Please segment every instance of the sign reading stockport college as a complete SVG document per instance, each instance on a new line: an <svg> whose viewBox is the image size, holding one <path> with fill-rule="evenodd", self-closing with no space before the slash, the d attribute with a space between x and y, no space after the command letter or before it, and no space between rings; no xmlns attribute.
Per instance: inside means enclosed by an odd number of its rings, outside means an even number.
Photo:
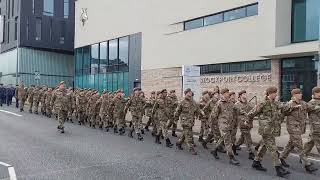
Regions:
<svg viewBox="0 0 320 180"><path fill-rule="evenodd" d="M261 83L272 82L271 73L252 73L248 74L244 74L228 75L221 75L203 76L201 78L201 84L210 84L231 83Z"/></svg>

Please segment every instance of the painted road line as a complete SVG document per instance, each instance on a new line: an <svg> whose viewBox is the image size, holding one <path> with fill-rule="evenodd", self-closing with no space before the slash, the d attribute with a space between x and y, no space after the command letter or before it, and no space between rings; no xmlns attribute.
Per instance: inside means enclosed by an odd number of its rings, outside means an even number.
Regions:
<svg viewBox="0 0 320 180"><path fill-rule="evenodd" d="M17 180L16 174L13 166L10 165L6 163L0 161L0 165L7 167L8 169L10 180Z"/></svg>
<svg viewBox="0 0 320 180"><path fill-rule="evenodd" d="M13 115L20 117L22 117L22 115L11 112L10 111L0 110L0 112L2 112Z"/></svg>

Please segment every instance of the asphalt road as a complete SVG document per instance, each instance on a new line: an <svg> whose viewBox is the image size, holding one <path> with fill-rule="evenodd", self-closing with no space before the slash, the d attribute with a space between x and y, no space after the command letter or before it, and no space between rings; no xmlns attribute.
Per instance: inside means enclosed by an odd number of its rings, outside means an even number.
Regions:
<svg viewBox="0 0 320 180"><path fill-rule="evenodd" d="M205 151L198 143L197 149L200 155L195 156L186 151L179 151L175 147L170 149L165 147L164 143L157 146L149 132L145 135L145 140L142 142L123 136L116 135L110 132L104 132L100 130L69 123L66 124L66 134L60 134L57 130L57 121L53 119L49 119L39 115L35 115L24 112L20 113L17 109L5 107L0 109L16 113L23 116L18 116L0 111L0 161L14 166L18 180L103 180L107 179L126 180L151 180L155 179L159 180L180 179L185 180L206 179L229 180L263 180L278 179L272 166L271 158L268 154L264 159L263 164L269 170L266 172L260 172L256 171L251 168L251 161L247 159L247 154L244 147L238 158L241 162L241 166L238 167L229 165L227 156L224 154L220 154L220 160L215 160L206 149ZM294 156L290 156L288 162L293 166L288 169L293 173L288 178L294 180L319 180L320 172L313 174L306 174L303 168L298 161L298 157ZM0 179L10 179L6 168L0 165ZM316 159L315 165L320 168L320 163ZM176 139L172 138L174 144Z"/></svg>

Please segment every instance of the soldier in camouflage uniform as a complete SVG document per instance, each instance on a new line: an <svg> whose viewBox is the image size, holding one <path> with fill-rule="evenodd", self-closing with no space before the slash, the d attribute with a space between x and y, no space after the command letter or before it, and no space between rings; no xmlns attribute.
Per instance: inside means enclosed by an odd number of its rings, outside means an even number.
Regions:
<svg viewBox="0 0 320 180"><path fill-rule="evenodd" d="M102 95L99 100L101 104L100 110L99 114L103 128L106 130L113 125L110 122L111 112L110 114L111 104L111 100L107 91L104 91ZM116 130L117 131L118 131L117 127Z"/></svg>
<svg viewBox="0 0 320 180"><path fill-rule="evenodd" d="M58 116L58 129L61 130L61 133L64 133L64 123L67 117L68 109L69 109L68 105L70 105L71 99L71 98L66 89L65 88L65 84L62 80L62 82L60 82L59 87L54 93L52 96L51 103L54 107Z"/></svg>
<svg viewBox="0 0 320 180"><path fill-rule="evenodd" d="M111 100L110 109L110 114L114 120L115 121L115 125L114 123L115 128L119 128L120 135L126 134L125 133L125 115L126 117L125 109L127 101L126 100L124 97L124 94L122 90L117 90L115 95L114 96ZM111 123L109 120L109 124Z"/></svg>
<svg viewBox="0 0 320 180"><path fill-rule="evenodd" d="M249 119L251 122L254 117L259 116L259 127L258 132L262 137L262 141L252 165L253 168L260 171L266 171L266 169L262 167L261 162L267 150L271 153L273 161L274 166L277 174L277 176L283 177L291 173L283 168L280 161L278 156L276 143L275 138L280 133L281 129L281 123L279 123L280 119L280 110L285 113L284 105L279 102L275 101L277 94L277 87L269 87L266 91L266 97L265 101L260 103L252 110L248 114Z"/></svg>
<svg viewBox="0 0 320 180"><path fill-rule="evenodd" d="M41 104L41 108L40 108L42 115L46 115L46 103L45 105L46 93L48 88L45 86L43 86L41 91L40 92L40 96L39 94L40 98L40 101L39 101Z"/></svg>
<svg viewBox="0 0 320 180"><path fill-rule="evenodd" d="M125 110L125 115L128 109L129 110L131 111L132 117L133 128L130 130L128 135L129 137L133 137L132 135L133 131L135 131L139 141L143 140L143 138L141 134L142 126L142 118L145 110L145 106L146 102L145 101L140 95L141 89L139 88L135 88L133 91L133 96L131 97L126 105Z"/></svg>
<svg viewBox="0 0 320 180"><path fill-rule="evenodd" d="M238 124L239 124L237 116L234 116L234 118L233 123L234 123L231 134L231 137L233 145L232 148L235 155L237 155L239 154L235 151L237 150L235 145L236 141L236 136L238 129ZM234 105L236 102L236 93L232 91L231 90L230 95L229 101L233 103Z"/></svg>
<svg viewBox="0 0 320 180"><path fill-rule="evenodd" d="M34 114L38 114L39 105L40 95L41 87L37 86L33 92L33 108Z"/></svg>
<svg viewBox="0 0 320 180"><path fill-rule="evenodd" d="M52 106L50 104L52 97L52 93L53 89L52 88L48 88L48 90L45 94L46 99L45 99L46 115L48 118L51 118L52 112Z"/></svg>
<svg viewBox="0 0 320 180"><path fill-rule="evenodd" d="M176 133L175 133L177 129L177 125L175 121L174 120L174 113L178 105L178 99L175 93L177 92L175 90L171 90L168 96L168 106L169 110L168 114L169 122L168 127L169 129L172 125L172 136L177 137Z"/></svg>
<svg viewBox="0 0 320 180"><path fill-rule="evenodd" d="M170 100L168 100L167 95L167 90L165 89L161 91L160 99L159 97L157 100L156 100L152 110L152 115L153 117L156 111L157 113L157 117L159 121L160 126L158 127L156 136L155 143L160 144L161 144L160 139L161 133L166 140L166 146L171 148L173 145L170 140L168 136L168 126L169 108L169 104L168 104Z"/></svg>
<svg viewBox="0 0 320 180"><path fill-rule="evenodd" d="M249 159L254 160L254 155L252 147L252 143L251 132L250 132L253 127L253 123L251 121L249 124L244 122L248 122L247 116L241 115L235 118L239 119L237 121L239 124L240 131L241 133L240 137L236 143L235 146L238 147L244 143L245 143L248 149L249 155ZM235 105L237 108L242 110L246 112L247 113L248 113L254 108L248 103L247 98L247 94L245 90L243 90L238 93L239 97L239 100Z"/></svg>
<svg viewBox="0 0 320 180"><path fill-rule="evenodd" d="M320 152L320 112L318 111L309 111L310 132L308 141L304 144L304 154L308 155L315 145L318 152L319 154ZM312 100L308 102L309 106L318 107L320 107L320 87L314 87L312 90L313 98Z"/></svg>
<svg viewBox="0 0 320 180"><path fill-rule="evenodd" d="M235 157L233 146L234 146L232 139L232 134L234 126L235 121L234 117L246 113L236 107L233 102L229 99L230 95L229 90L225 88L221 90L221 98L218 102L216 106L213 110L210 116L211 121L212 120L217 120L219 123L219 127L221 134L221 138L218 140L217 145L211 152L217 160L219 158L217 153L218 149L225 145L227 152L228 155L230 159L229 163L233 165L239 165L240 163Z"/></svg>
<svg viewBox="0 0 320 180"><path fill-rule="evenodd" d="M82 92L81 90L79 94L76 98L76 106L78 114L79 122L78 120L79 125L84 124L85 122L86 114L85 116L86 108L86 104L88 101L87 97L86 96L86 92L84 89Z"/></svg>
<svg viewBox="0 0 320 180"><path fill-rule="evenodd" d="M145 127L145 130L148 131L149 131L149 127L152 123L153 126L153 119L151 117L152 110L156 97L155 91L152 91L150 97L147 99L145 108L146 110L146 116L149 118Z"/></svg>
<svg viewBox="0 0 320 180"><path fill-rule="evenodd" d="M178 106L174 114L174 119L175 117L176 123L178 121L180 116L180 123L183 129L182 134L178 141L177 141L176 145L178 149L182 150L182 144L185 142L188 147L190 152L194 155L198 155L194 148L193 132L192 129L194 125L195 121L195 120L200 114L204 114L201 110L197 104L193 99L193 92L189 88L184 91L185 96L184 100L181 101Z"/></svg>
<svg viewBox="0 0 320 180"><path fill-rule="evenodd" d="M98 101L100 97L98 91L93 91L91 98L89 99L88 106L88 116L90 120L90 127L95 128L96 128L97 123L98 125L99 112L98 108L99 104L97 104L97 100Z"/></svg>
<svg viewBox="0 0 320 180"><path fill-rule="evenodd" d="M293 149L296 147L300 156L300 159L303 163L307 172L313 172L317 170L317 169L312 166L306 155L303 150L302 135L305 133L306 129L306 120L308 116L307 114L312 111L315 112L320 112L320 108L315 106L311 106L302 100L302 93L300 89L293 89L291 93L292 95L292 99L285 105L288 106L291 110L286 114L287 116L286 125L288 133L289 133L290 137L289 141L280 157L281 164L285 167L289 167L289 166L285 161L285 160Z"/></svg>
<svg viewBox="0 0 320 180"><path fill-rule="evenodd" d="M71 101L69 107L70 107L68 113L68 118L67 118L72 124L73 122L73 115L75 108L75 102L76 104L75 100L76 102L75 97L75 93L71 87L70 89L69 87L68 92L71 98Z"/></svg>
<svg viewBox="0 0 320 180"><path fill-rule="evenodd" d="M30 107L29 108L29 112L32 113L33 103L33 98L35 87L34 85L31 85L31 88L30 86L27 93L28 95L28 100Z"/></svg>
<svg viewBox="0 0 320 180"><path fill-rule="evenodd" d="M209 108L203 109L206 107L207 107L210 101L210 96L208 91L204 91L202 94L202 95L199 106L203 111L205 115L204 116L200 115L199 118L199 119L201 122L200 132L199 137L199 142L204 142L203 137L208 135L209 127L209 117L211 112Z"/></svg>
<svg viewBox="0 0 320 180"><path fill-rule="evenodd" d="M19 84L18 91L18 96L19 104L20 112L24 111L24 104L26 99L27 93L25 90L24 84L22 82Z"/></svg>

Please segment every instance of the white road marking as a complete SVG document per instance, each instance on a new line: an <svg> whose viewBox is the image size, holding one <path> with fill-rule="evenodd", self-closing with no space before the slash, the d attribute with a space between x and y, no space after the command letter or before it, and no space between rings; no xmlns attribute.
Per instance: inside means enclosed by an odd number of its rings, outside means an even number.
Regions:
<svg viewBox="0 0 320 180"><path fill-rule="evenodd" d="M8 168L8 169L10 180L17 180L16 174L13 166L10 165L6 163L0 161L0 165L2 165Z"/></svg>
<svg viewBox="0 0 320 180"><path fill-rule="evenodd" d="M11 112L10 111L0 110L0 112L2 112L13 115L20 117L22 117L22 115Z"/></svg>

